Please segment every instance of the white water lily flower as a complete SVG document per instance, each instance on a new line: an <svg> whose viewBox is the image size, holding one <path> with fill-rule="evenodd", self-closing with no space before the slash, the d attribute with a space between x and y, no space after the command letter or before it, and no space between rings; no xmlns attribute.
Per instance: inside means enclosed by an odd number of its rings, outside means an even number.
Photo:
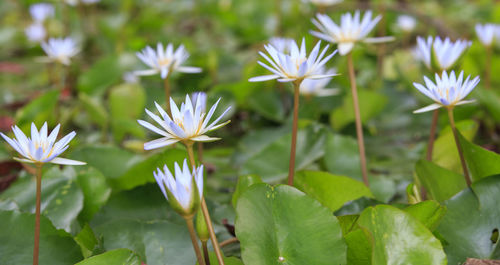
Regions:
<svg viewBox="0 0 500 265"><path fill-rule="evenodd" d="M340 55L345 55L349 53L357 42L373 43L377 43L391 41L395 38L391 37L386 37L368 38L367 36L380 20L381 16L380 15L372 19L372 11L366 11L362 19L361 18L360 11L356 10L353 16L351 13L346 13L341 16L340 25L338 25L327 15L321 14L317 14L316 19L312 19L313 24L321 31L310 31L311 34L316 37L332 43L337 43Z"/></svg>
<svg viewBox="0 0 500 265"><path fill-rule="evenodd" d="M465 51L472 43L466 40L457 40L456 42L452 42L448 37L443 40L439 37L434 38L430 36L426 39L421 37L417 37L417 48L415 51L415 56L417 60L423 61L427 68L432 69L435 67L440 68L437 71L447 70L451 68L458 60L462 56ZM438 65L434 66L433 64L433 55L435 62Z"/></svg>
<svg viewBox="0 0 500 265"><path fill-rule="evenodd" d="M44 40L45 40L47 34L46 33L45 27L41 24L39 23L33 23L25 29L25 34L28 40L34 42L41 42Z"/></svg>
<svg viewBox="0 0 500 265"><path fill-rule="evenodd" d="M443 71L441 78L438 74L435 75L436 83L434 83L424 75L425 86L418 83L414 83L414 86L422 93L436 102L426 107L414 111L414 113L421 113L437 109L441 107L450 108L455 106L474 102L474 100L463 100L476 86L480 80L478 76L471 80L469 75L464 82L464 78L463 80L464 72L462 71L457 79L454 71L452 71L449 76L446 71Z"/></svg>
<svg viewBox="0 0 500 265"><path fill-rule="evenodd" d="M342 0L308 0L315 5L320 6L330 6L341 3L344 1Z"/></svg>
<svg viewBox="0 0 500 265"><path fill-rule="evenodd" d="M224 126L230 122L230 120L217 124L221 119L230 109L229 107L217 118L209 124L209 122L213 115L215 110L219 103L220 99L212 106L208 113L202 111L202 102L199 96L194 105L188 95L186 95L186 101L181 104L180 110L171 97L170 102L172 117L170 117L160 105L155 102L155 104L160 116L154 114L146 109L146 113L162 127L160 129L148 122L142 120L138 120L139 124L152 131L164 137L145 143L144 146L145 151L170 145L180 141L184 143L193 141L208 142L219 140L221 138L215 138L204 135L208 132L215 130Z"/></svg>
<svg viewBox="0 0 500 265"><path fill-rule="evenodd" d="M80 50L75 41L69 37L64 38L51 38L46 42L42 42L41 46L47 55L47 57L42 59L43 61L50 62L57 62L61 63L65 65L69 65L71 57L73 57L78 54Z"/></svg>
<svg viewBox="0 0 500 265"><path fill-rule="evenodd" d="M60 140L56 142L56 138L59 131L60 125L57 125L53 131L48 135L47 123L45 122L40 131L38 131L36 125L32 122L31 129L31 138L26 137L24 133L16 126L11 127L16 137L12 139L1 133L0 134L23 158L13 158L18 161L38 164L45 163L49 163L69 165L82 165L87 164L83 162L57 157L61 154L68 148L68 143L73 139L76 134L74 131L65 136Z"/></svg>
<svg viewBox="0 0 500 265"><path fill-rule="evenodd" d="M414 30L417 24L417 22L415 18L411 16L407 15L399 15L397 19L397 25L401 30L406 32L410 32Z"/></svg>
<svg viewBox="0 0 500 265"><path fill-rule="evenodd" d="M480 24L476 24L475 29L477 36L481 43L485 46L491 46L493 43L495 35L498 29L498 26L494 24L483 24L485 25Z"/></svg>
<svg viewBox="0 0 500 265"><path fill-rule="evenodd" d="M330 82L333 79L332 78L316 79L306 79L301 83L299 92L304 95L309 96L316 96L323 97L337 95L340 91L339 89L325 88ZM336 69L330 69L324 73L328 75L332 74L336 74Z"/></svg>
<svg viewBox="0 0 500 265"><path fill-rule="evenodd" d="M204 92L196 92L192 93L192 102L198 102L198 98L200 100L201 110L202 112L206 112L207 98L207 94Z"/></svg>
<svg viewBox="0 0 500 265"><path fill-rule="evenodd" d="M137 57L144 63L152 68L147 70L136 71L135 74L140 75L155 75L159 73L161 74L161 78L163 79L167 78L169 74L175 71L183 73L200 73L202 68L186 66L181 65L186 61L189 56L189 54L185 49L183 45L180 45L174 52L174 48L173 44L169 43L165 49L162 43L158 43L156 52L153 48L148 46L140 52L136 53Z"/></svg>
<svg viewBox="0 0 500 265"><path fill-rule="evenodd" d="M30 6L29 10L32 17L35 22L42 23L48 18L54 17L55 12L54 9L53 5L48 3L38 3Z"/></svg>
<svg viewBox="0 0 500 265"><path fill-rule="evenodd" d="M335 51L328 56L324 57L329 47L327 44L320 54L321 41L319 41L307 57L306 50L305 39L303 39L300 49L295 41L291 44L290 51L286 53L280 52L273 45L269 44L264 46L269 55L269 56L260 51L259 53L271 66L268 65L258 60L258 63L273 73L272 75L268 75L255 77L249 79L250 82L256 82L276 79L280 82L289 82L302 79L318 79L330 77L336 74L324 74L320 72L325 63L335 55L337 51Z"/></svg>
<svg viewBox="0 0 500 265"><path fill-rule="evenodd" d="M201 200L203 195L203 165L191 171L189 166L187 164L186 158L183 163L183 167L182 170L176 161L174 165L175 171L175 178L165 164L162 171L159 167L153 174L161 190L165 197L170 203L173 209L180 213L182 215L191 215L197 212Z"/></svg>
<svg viewBox="0 0 500 265"><path fill-rule="evenodd" d="M285 53L289 53L294 42L295 42L293 39L289 38L278 37L274 37L270 39L269 42L278 52Z"/></svg>

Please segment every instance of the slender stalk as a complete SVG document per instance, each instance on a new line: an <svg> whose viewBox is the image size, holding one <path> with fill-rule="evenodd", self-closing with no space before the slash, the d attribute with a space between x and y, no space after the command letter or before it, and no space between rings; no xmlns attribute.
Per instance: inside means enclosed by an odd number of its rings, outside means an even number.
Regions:
<svg viewBox="0 0 500 265"><path fill-rule="evenodd" d="M197 151L198 161L201 163L203 163L203 142L198 142L197 145Z"/></svg>
<svg viewBox="0 0 500 265"><path fill-rule="evenodd" d="M41 194L41 187L42 169L42 165L44 164L36 164L36 203L35 224L34 242L33 261L33 265L38 265L39 261L39 248L40 228L40 216Z"/></svg>
<svg viewBox="0 0 500 265"><path fill-rule="evenodd" d="M469 187L471 186L471 180L463 154L462 148L459 141L459 138L457 129L455 125L454 117L453 112L453 108L448 108L448 114L451 127L454 135L455 141L460 158L466 182Z"/></svg>
<svg viewBox="0 0 500 265"><path fill-rule="evenodd" d="M169 80L169 76L167 73L167 77L164 80L165 100L166 98L166 108L167 114L171 116L170 100L171 96L171 90Z"/></svg>
<svg viewBox="0 0 500 265"><path fill-rule="evenodd" d="M224 246L239 242L238 238L234 237L229 239L228 239L224 241L219 244L221 246L219 247L224 247Z"/></svg>
<svg viewBox="0 0 500 265"><path fill-rule="evenodd" d="M492 52L492 48L491 46L487 46L486 49L486 57L485 74L484 72L485 80L485 85L487 89L490 89L491 87L491 62Z"/></svg>
<svg viewBox="0 0 500 265"><path fill-rule="evenodd" d="M352 57L352 53L347 54L347 60L349 71L349 77L350 79L352 96L355 115L356 130L357 134L358 148L359 150L361 167L364 185L365 184L368 188L369 184L368 175L366 163L366 159L364 141L359 105L357 89L355 77L354 67Z"/></svg>
<svg viewBox="0 0 500 265"><path fill-rule="evenodd" d="M433 152L433 148L435 139L437 126L439 115L439 109L437 109L433 111L432 121L431 124L429 137L428 142L428 146L426 155L426 159L429 161L432 161Z"/></svg>
<svg viewBox="0 0 500 265"><path fill-rule="evenodd" d="M207 241L202 241L202 248L205 261L206 265L210 265L210 261L208 248Z"/></svg>
<svg viewBox="0 0 500 265"><path fill-rule="evenodd" d="M293 117L292 134L291 147L289 167L288 181L288 185L293 186L295 168L296 146L297 136L298 120L299 100L300 90L300 86L303 80L301 79L300 79L293 82L294 86L294 104Z"/></svg>
<svg viewBox="0 0 500 265"><path fill-rule="evenodd" d="M185 219L190 235L190 236L193 246L199 265L206 265L204 259L203 259L201 251L199 247L197 238L193 223L193 217L185 217Z"/></svg>
<svg viewBox="0 0 500 265"><path fill-rule="evenodd" d="M204 197L202 197L201 204L201 208L209 233L212 244L218 260L219 264L220 265L224 265L223 256L218 243L212 223L206 202ZM187 142L185 143L190 163L193 168L193 170L196 166L194 154L193 149L193 142Z"/></svg>

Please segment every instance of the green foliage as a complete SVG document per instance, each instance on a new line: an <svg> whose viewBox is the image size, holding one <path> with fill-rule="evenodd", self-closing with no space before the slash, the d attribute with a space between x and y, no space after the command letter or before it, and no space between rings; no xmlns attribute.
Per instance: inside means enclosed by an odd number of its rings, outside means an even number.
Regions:
<svg viewBox="0 0 500 265"><path fill-rule="evenodd" d="M144 110L146 100L146 96L144 90L140 85L134 84L124 84L113 87L110 91L109 100L111 119L111 125L114 137L119 143L128 132L138 138L144 138L144 131L140 125L136 121L142 114Z"/></svg>
<svg viewBox="0 0 500 265"><path fill-rule="evenodd" d="M255 174L261 176L264 181L277 181L282 179L287 176L289 163L287 156L289 156L290 152L291 133L285 135L270 143L246 161L241 170L241 174ZM324 152L323 148L326 138L326 129L315 126L310 126L306 128L299 130L297 135L296 164L296 170L303 169L314 161L323 156Z"/></svg>
<svg viewBox="0 0 500 265"><path fill-rule="evenodd" d="M454 172L441 167L431 162L425 160L421 160L417 162L416 168L416 172L420 181L427 191L432 198L440 202L447 200L466 187L466 183L463 175L458 174Z"/></svg>
<svg viewBox="0 0 500 265"><path fill-rule="evenodd" d="M0 246L0 263L5 264L20 265L31 264L33 259L33 246L35 215L28 213L21 213L17 211L2 211L0 213L0 226L4 228L0 234L0 242L4 242ZM40 264L45 264L62 265L73 264L83 259L79 247L70 235L63 230L57 230L46 217L41 216L40 231L40 253L39 260Z"/></svg>
<svg viewBox="0 0 500 265"><path fill-rule="evenodd" d="M237 202L240 197L247 189L253 185L258 183L262 183L262 181L260 177L256 175L247 175L245 176L240 176L236 185L236 188L233 194L232 199L232 204L236 209Z"/></svg>
<svg viewBox="0 0 500 265"><path fill-rule="evenodd" d="M237 214L236 223L236 232L241 245L242 258L245 263L258 264L277 264L285 262L289 264L346 264L346 246L341 234L341 228L338 222L328 209L321 205L316 201L292 187L279 185L275 187L264 184L255 184L242 194L238 201L236 209Z"/></svg>
<svg viewBox="0 0 500 265"><path fill-rule="evenodd" d="M466 162L471 175L472 181L477 181L483 178L494 175L500 174L500 156L493 152L487 150L470 142L460 134L460 143L462 146Z"/></svg>
<svg viewBox="0 0 500 265"><path fill-rule="evenodd" d="M22 130L26 132L30 127L33 121L38 127L42 126L43 122L47 121L52 122L54 117L53 114L56 108L59 96L59 91L50 91L45 93L32 101L17 112L16 116L17 124Z"/></svg>
<svg viewBox="0 0 500 265"><path fill-rule="evenodd" d="M330 209L332 211L336 211L347 202L363 197L373 197L369 189L362 182L346 177L333 175L325 172L303 171L297 173L293 184L300 190L314 198Z"/></svg>
<svg viewBox="0 0 500 265"><path fill-rule="evenodd" d="M492 259L500 259L500 251L498 240L494 240L494 233L499 230L500 211L498 206L500 203L500 199L498 195L500 191L500 176L496 175L482 179L472 184L471 189L467 188L445 202L444 204L447 208L447 212L444 217L437 230L445 242L444 248L447 254L449 263L455 264L464 262L466 258Z"/></svg>
<svg viewBox="0 0 500 265"><path fill-rule="evenodd" d="M83 193L75 179L75 173L70 167L61 172L57 167L53 167L42 175L41 213L49 219L50 219L56 228L65 230L69 232L73 232L76 224L77 218L84 205ZM15 182L7 191L0 194L0 200L13 200L18 206L21 211L35 213L36 191L36 182L30 177L26 177Z"/></svg>
<svg viewBox="0 0 500 265"><path fill-rule="evenodd" d="M371 242L371 264L375 265L390 264L447 264L447 260L440 241L434 237L425 225L413 218L408 214L394 207L386 205L379 205L379 206L367 208L361 215L359 219L358 224L363 230ZM358 236L358 240L363 239Z"/></svg>
<svg viewBox="0 0 500 265"><path fill-rule="evenodd" d="M78 79L78 90L81 92L92 95L99 95L103 93L114 83L118 81L122 74L119 63L117 55L110 55L100 59L90 68L86 71L81 74Z"/></svg>
<svg viewBox="0 0 500 265"><path fill-rule="evenodd" d="M77 265L98 265L102 264L113 265L140 265L141 262L138 256L133 252L127 249L115 249L99 255L94 256L77 263Z"/></svg>
<svg viewBox="0 0 500 265"><path fill-rule="evenodd" d="M358 95L361 115L361 119L363 123L374 117L382 111L386 105L388 100L387 97L379 93L373 91L359 90ZM334 129L339 130L343 128L351 122L354 122L355 118L353 110L353 106L352 97L350 93L344 97L343 105L339 108L335 109L331 114L330 121Z"/></svg>

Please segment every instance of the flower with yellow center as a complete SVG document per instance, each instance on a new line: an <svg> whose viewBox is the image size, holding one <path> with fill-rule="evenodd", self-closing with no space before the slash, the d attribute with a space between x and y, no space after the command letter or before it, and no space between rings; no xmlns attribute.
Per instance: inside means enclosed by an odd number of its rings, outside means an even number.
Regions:
<svg viewBox="0 0 500 265"><path fill-rule="evenodd" d="M354 47L357 42L373 43L377 43L391 41L395 38L391 37L386 37L368 38L367 36L381 19L380 15L372 19L372 11L367 11L361 20L360 10L357 10L353 15L350 13L346 13L341 16L340 24L338 25L327 15L321 14L317 14L316 19L312 20L313 24L321 31L311 31L312 35L329 42L338 44L338 48L340 55L347 55Z"/></svg>
<svg viewBox="0 0 500 265"><path fill-rule="evenodd" d="M274 79L278 79L279 82L292 82L297 80L312 79L320 79L338 75L336 74L326 74L322 72L322 68L336 53L336 51L325 57L325 55L329 47L328 45L320 52L321 41L317 43L309 55L307 57L305 41L303 38L300 49L295 41L292 41L289 45L289 51L284 52L279 50L271 44L265 45L265 48L269 55L269 56L260 51L259 54L271 65L268 65L260 61L258 63L273 73L272 75L267 75L250 78L249 81L254 82L265 81Z"/></svg>
<svg viewBox="0 0 500 265"><path fill-rule="evenodd" d="M186 66L181 65L189 58L189 53L185 49L183 45L179 46L174 52L174 48L173 44L169 43L165 49L162 43L158 43L156 51L152 48L148 46L141 51L136 54L139 59L144 63L152 69L136 71L135 74L138 75L154 75L160 73L162 79L166 79L169 75L171 73L175 71L185 73L200 73L202 68Z"/></svg>
<svg viewBox="0 0 500 265"><path fill-rule="evenodd" d="M452 108L455 106L474 102L474 100L463 100L477 85L480 80L478 76L471 80L469 75L464 82L464 75L463 70L457 78L454 71L452 71L449 76L445 70L440 77L438 74L435 75L436 83L433 82L428 78L424 76L425 86L418 83L414 83L414 86L423 94L435 101L435 103L423 108L414 111L414 113L421 113L437 109L441 107Z"/></svg>
<svg viewBox="0 0 500 265"><path fill-rule="evenodd" d="M155 102L155 104L160 116L153 113L146 109L146 113L155 121L160 125L160 128L148 122L142 120L138 120L139 124L152 131L163 136L163 137L144 144L144 149L149 150L167 146L177 142L189 143L194 141L205 142L215 141L221 139L207 136L205 133L222 127L229 123L229 120L223 123L217 124L221 119L230 109L229 106L219 117L209 124L218 104L220 99L212 106L207 114L203 109L202 97L198 97L194 105L187 94L186 101L181 104L180 110L172 99L170 99L172 117L170 117L160 105Z"/></svg>
<svg viewBox="0 0 500 265"><path fill-rule="evenodd" d="M13 158L18 161L38 164L49 163L69 165L82 165L87 164L83 162L57 157L61 154L68 148L68 143L73 139L76 134L74 131L65 136L60 140L56 142L56 138L59 131L60 125L57 125L55 129L48 136L47 123L44 124L39 132L36 126L33 122L31 128L31 138L26 137L24 133L16 126L11 127L16 137L12 139L1 133L0 134L23 158Z"/></svg>

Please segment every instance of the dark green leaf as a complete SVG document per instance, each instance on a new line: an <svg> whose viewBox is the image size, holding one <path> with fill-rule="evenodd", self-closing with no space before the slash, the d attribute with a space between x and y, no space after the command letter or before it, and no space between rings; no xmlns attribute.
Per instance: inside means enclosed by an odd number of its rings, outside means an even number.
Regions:
<svg viewBox="0 0 500 265"><path fill-rule="evenodd" d="M339 175L347 176L358 180L362 180L362 176L360 164L358 145L354 138L337 134L328 134L325 147L325 154L324 159L325 165L328 171L334 174Z"/></svg>
<svg viewBox="0 0 500 265"><path fill-rule="evenodd" d="M95 213L105 204L111 193L111 189L107 183L105 178L101 172L91 167L79 167L79 171L77 173L77 182L81 189L84 195L84 206L80 215L80 221L85 222L89 222Z"/></svg>
<svg viewBox="0 0 500 265"><path fill-rule="evenodd" d="M115 249L96 256L94 256L76 264L77 265L105 265L103 264L110 265L141 265L141 262L139 258L133 251L126 249Z"/></svg>
<svg viewBox="0 0 500 265"><path fill-rule="evenodd" d="M77 86L79 91L92 95L99 95L105 92L106 89L121 78L122 74L118 61L118 57L113 55L109 55L111 56L104 57L100 59L94 64L91 67L91 68L79 76Z"/></svg>
<svg viewBox="0 0 500 265"><path fill-rule="evenodd" d="M498 174L500 174L500 155L493 152L487 150L470 142L464 137L460 134L460 142L462 146L464 154L465 159L473 182L474 182L486 177Z"/></svg>
<svg viewBox="0 0 500 265"><path fill-rule="evenodd" d="M434 231L444 216L446 212L446 208L435 201L424 201L419 203L411 205L404 209L404 210L418 220L427 227L430 231Z"/></svg>
<svg viewBox="0 0 500 265"><path fill-rule="evenodd" d="M33 248L35 215L28 213L20 213L16 211L0 211L0 241L0 264L21 265L32 264L33 258ZM41 216L40 225L40 239L39 264L62 265L73 264L83 259L79 247L68 233L63 230L57 230L46 217Z"/></svg>
<svg viewBox="0 0 500 265"><path fill-rule="evenodd" d="M260 177L256 175L246 175L244 176L240 176L238 179L237 185L232 197L232 204L235 209L239 198L248 188L254 184L261 183L262 183L262 181Z"/></svg>
<svg viewBox="0 0 500 265"><path fill-rule="evenodd" d="M18 111L16 115L17 124L22 130L26 132L30 128L32 121L40 128L45 121L49 122L54 121L54 110L57 104L59 97L59 91L55 90L56 91L49 91L35 99Z"/></svg>
<svg viewBox="0 0 500 265"><path fill-rule="evenodd" d="M468 258L493 259L500 259L500 243L491 241L495 230L500 230L500 196L500 175L481 179L481 180L472 184L472 189L467 188L444 203L447 208L447 212L437 230L446 242L445 249L448 256L449 264L458 264L463 262Z"/></svg>
<svg viewBox="0 0 500 265"><path fill-rule="evenodd" d="M362 197L373 197L369 189L362 182L346 177L333 175L326 172L302 171L296 174L294 185L299 189L317 200L332 211L335 211L342 207L347 202L352 201Z"/></svg>
<svg viewBox="0 0 500 265"><path fill-rule="evenodd" d="M53 222L55 227L60 229L64 229L69 232L73 230L73 225L76 225L76 219L83 207L83 195L81 190L75 181L74 172L71 168L66 168L63 172L56 167L51 168L42 175L41 213ZM0 200L12 200L18 205L20 210L33 213L35 212L36 192L36 183L34 179L27 177L19 180L15 183L6 191L0 195Z"/></svg>
<svg viewBox="0 0 500 265"><path fill-rule="evenodd" d="M407 213L394 207L386 205L379 205L365 209L358 220L358 225L364 229L371 240L372 244L372 255L371 260L373 265L410 264L447 264L446 256L440 243L424 225Z"/></svg>
<svg viewBox="0 0 500 265"><path fill-rule="evenodd" d="M242 257L245 263L258 265L265 264L277 264L282 263L299 265L304 264L346 264L346 246L341 233L341 228L338 222L328 209L306 195L290 186L279 185L275 187L264 184L255 184L242 194L237 204L236 231L237 236L240 241Z"/></svg>
<svg viewBox="0 0 500 265"><path fill-rule="evenodd" d="M441 167L433 163L426 160L419 160L416 165L416 172L420 181L425 188L429 195L434 199L441 202L450 198L467 186L464 177L464 176Z"/></svg>

